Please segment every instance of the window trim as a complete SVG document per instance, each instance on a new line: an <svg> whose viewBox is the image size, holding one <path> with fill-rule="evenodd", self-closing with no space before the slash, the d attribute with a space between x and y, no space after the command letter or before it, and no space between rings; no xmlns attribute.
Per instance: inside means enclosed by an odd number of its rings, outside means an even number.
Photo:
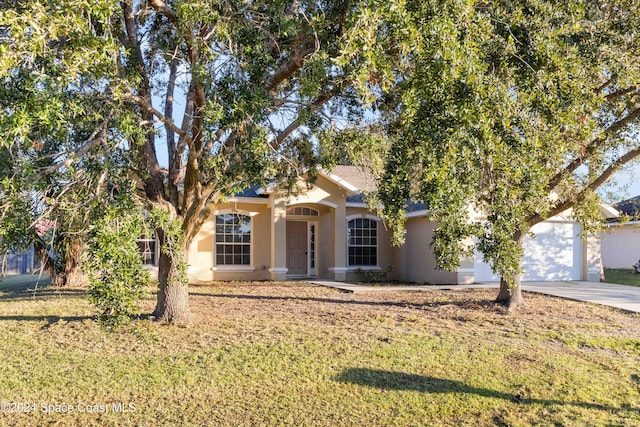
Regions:
<svg viewBox="0 0 640 427"><path fill-rule="evenodd" d="M317 218L320 217L320 211L312 207L303 205L296 205L292 206L288 206L286 209L286 214L288 218L290 216L293 217ZM296 213L294 212L299 209L301 210L308 209L310 214L307 215L303 213Z"/></svg>
<svg viewBox="0 0 640 427"><path fill-rule="evenodd" d="M259 213L255 212L251 212L243 210L222 209L213 211L213 225L214 231L213 264L212 271L227 272L251 272L255 271L254 262L254 224L253 217ZM249 217L250 225L249 260L249 264L217 264L217 248L218 242L216 242L216 221L218 216L228 214L241 215ZM227 242L220 242L223 244Z"/></svg>
<svg viewBox="0 0 640 427"><path fill-rule="evenodd" d="M138 244L142 242L154 242L154 249L152 253L150 250L152 257L152 263L145 263L145 258L141 257L141 261L143 266L152 267L158 267L159 259L159 242L157 236L155 232L153 232L150 238L147 238L142 235L138 237L137 242ZM139 252L141 256L145 252Z"/></svg>
<svg viewBox="0 0 640 427"><path fill-rule="evenodd" d="M380 253L379 246L380 237L379 232L379 225L381 221L380 217L370 214L361 214L354 214L346 217L346 259L347 271L365 270L370 271L383 270L379 265L379 257ZM367 219L376 223L376 265L349 265L349 250L350 246L349 239L349 222L358 219ZM353 246L356 247L364 247L362 246Z"/></svg>

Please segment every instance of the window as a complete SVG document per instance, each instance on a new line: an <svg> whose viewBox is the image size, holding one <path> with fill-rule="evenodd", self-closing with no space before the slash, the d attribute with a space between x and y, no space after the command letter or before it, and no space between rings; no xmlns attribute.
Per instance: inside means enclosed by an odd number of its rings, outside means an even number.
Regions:
<svg viewBox="0 0 640 427"><path fill-rule="evenodd" d="M298 206L300 207L292 207L288 208L286 212L289 217L289 215L294 216L315 216L315 217L319 216L319 212L315 209L307 207L302 207Z"/></svg>
<svg viewBox="0 0 640 427"><path fill-rule="evenodd" d="M156 251L157 243L155 233L149 238L146 236L140 236L137 242L138 243L139 251L142 261L143 265L156 265Z"/></svg>
<svg viewBox="0 0 640 427"><path fill-rule="evenodd" d="M310 266L309 264L310 269L315 269L315 263L316 241L316 225L314 224L310 224L309 229L309 258Z"/></svg>
<svg viewBox="0 0 640 427"><path fill-rule="evenodd" d="M360 218L348 220L348 266L377 266L377 221L371 219Z"/></svg>
<svg viewBox="0 0 640 427"><path fill-rule="evenodd" d="M251 220L250 216L241 214L222 214L216 216L215 245L215 253L216 265L250 265L251 261L250 257L251 245Z"/></svg>

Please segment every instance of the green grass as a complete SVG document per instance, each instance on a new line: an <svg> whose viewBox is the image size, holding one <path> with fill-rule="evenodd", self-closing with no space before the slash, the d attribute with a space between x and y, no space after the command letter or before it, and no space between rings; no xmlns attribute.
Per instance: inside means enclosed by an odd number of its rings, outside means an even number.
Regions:
<svg viewBox="0 0 640 427"><path fill-rule="evenodd" d="M623 285L636 286L640 287L640 274L633 274L633 271L630 269L605 269L605 281L608 283L621 284Z"/></svg>
<svg viewBox="0 0 640 427"><path fill-rule="evenodd" d="M514 317L492 303L495 290L438 291L402 293L349 294L301 283L234 283L192 287L190 303L197 323L181 327L141 321L135 333L104 333L91 318L96 314L82 289L41 289L35 293L0 287L0 395L3 402L36 402L36 411L24 414L0 413L0 425L108 425L335 426L438 425L516 426L545 425L635 426L640 424L640 316L605 307L527 294L528 309ZM135 406L135 412L80 413L78 404L107 405L119 402ZM42 405L69 404L75 412L46 414ZM143 303L151 311L154 301L149 300Z"/></svg>

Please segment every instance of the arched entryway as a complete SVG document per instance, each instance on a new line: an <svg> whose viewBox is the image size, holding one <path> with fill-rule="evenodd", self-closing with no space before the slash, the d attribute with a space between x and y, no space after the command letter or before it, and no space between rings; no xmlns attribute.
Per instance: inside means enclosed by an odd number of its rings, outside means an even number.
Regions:
<svg viewBox="0 0 640 427"><path fill-rule="evenodd" d="M292 278L299 277L312 277L317 276L318 253L317 238L319 220L321 214L319 210L313 207L304 205L298 205L287 208L287 221L286 225L287 231L287 244L286 246L287 254L286 258L287 276Z"/></svg>

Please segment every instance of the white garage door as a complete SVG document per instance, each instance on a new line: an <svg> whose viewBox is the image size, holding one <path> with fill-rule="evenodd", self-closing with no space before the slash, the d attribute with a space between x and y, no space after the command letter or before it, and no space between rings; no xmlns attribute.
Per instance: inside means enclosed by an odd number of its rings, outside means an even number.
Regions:
<svg viewBox="0 0 640 427"><path fill-rule="evenodd" d="M525 253L522 264L524 271L523 280L532 281L580 280L582 275L582 242L579 236L581 229L578 224L562 222L544 222L532 227L536 238L526 237L524 244ZM494 274L489 265L482 260L482 253L476 252L474 262L475 281L479 282L486 281L496 281L500 278Z"/></svg>

